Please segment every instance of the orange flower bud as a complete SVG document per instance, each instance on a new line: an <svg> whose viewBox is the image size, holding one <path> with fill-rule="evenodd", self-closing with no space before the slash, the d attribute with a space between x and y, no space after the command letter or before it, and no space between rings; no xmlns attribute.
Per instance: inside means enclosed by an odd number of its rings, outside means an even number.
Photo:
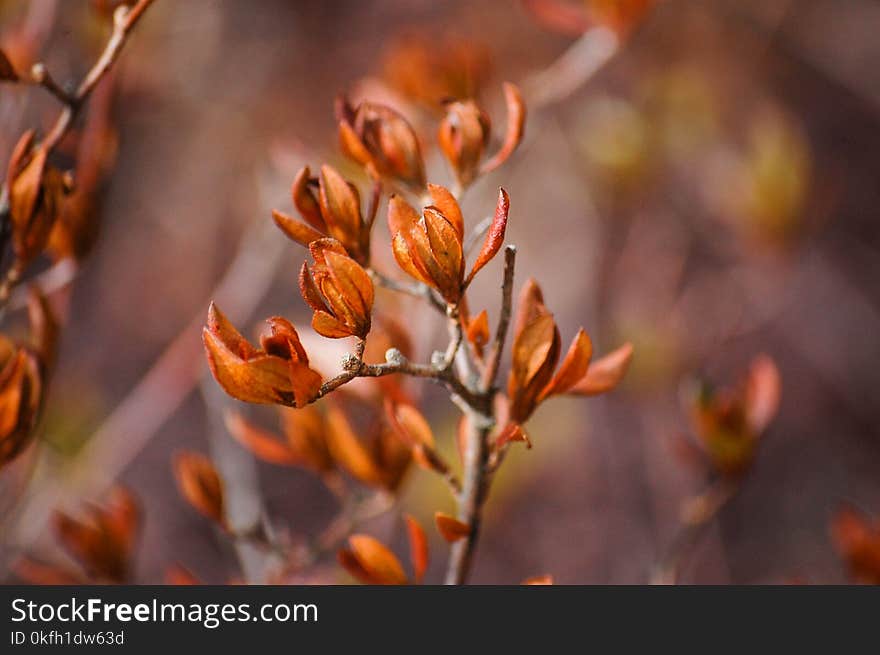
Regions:
<svg viewBox="0 0 880 655"><path fill-rule="evenodd" d="M540 402L552 396L561 394L592 395L609 391L619 383L625 373L632 355L632 346L627 344L591 365L592 344L584 329L579 329L557 371L556 366L561 354L561 342L559 332L551 314L544 305L542 292L535 281L530 278L521 292L514 333L512 366L508 382L508 395L510 399L510 424L500 433L499 442L528 441L527 434L515 428L522 425L532 414Z"/></svg>
<svg viewBox="0 0 880 655"><path fill-rule="evenodd" d="M81 517L74 517L59 511L53 515L53 524L57 537L64 548L89 574L98 580L119 583L125 582L129 573L136 535L139 527L141 512L133 495L125 488L117 486L110 492L108 501L101 505L88 505Z"/></svg>
<svg viewBox="0 0 880 655"><path fill-rule="evenodd" d="M699 384L686 400L693 429L706 455L720 475L737 476L748 470L756 453L760 437L778 411L781 385L778 370L772 360L766 356L760 356L753 361L745 379L735 387L715 391L706 384Z"/></svg>
<svg viewBox="0 0 880 655"><path fill-rule="evenodd" d="M222 480L210 459L200 453L185 451L176 454L173 460L173 470L180 492L188 503L203 515L213 520L222 526L226 527L224 488Z"/></svg>
<svg viewBox="0 0 880 655"><path fill-rule="evenodd" d="M13 249L20 266L26 265L44 250L61 208L63 197L71 191L73 186L70 176L47 164L47 151L40 146L34 146L34 136L31 130L21 137L9 161L7 180Z"/></svg>
<svg viewBox="0 0 880 655"><path fill-rule="evenodd" d="M0 335L0 466L12 461L30 444L42 404L44 381L43 369L37 356L27 348L14 346L11 341Z"/></svg>
<svg viewBox="0 0 880 655"><path fill-rule="evenodd" d="M309 246L314 262L311 266L304 262L300 275L300 289L303 297L314 311L312 325L316 332L329 338L340 338L350 336L365 338L370 329L374 291L372 283L366 272L358 263L348 256L340 243L333 239L326 238L311 242Z"/></svg>
<svg viewBox="0 0 880 655"><path fill-rule="evenodd" d="M491 129L490 120L484 111L480 109L473 100L449 102L446 106L446 114L439 125L437 138L440 148L450 165L460 185L466 188L478 174L480 162L490 137Z"/></svg>
<svg viewBox="0 0 880 655"><path fill-rule="evenodd" d="M398 265L410 275L438 291L448 304L456 304L460 300L463 288L465 264L458 206L450 194L447 199L450 204L446 212L453 214L450 208L454 207L454 215L447 215L435 206L426 207L421 215L399 196L393 195L389 201L388 216L389 228L392 235L392 249Z"/></svg>
<svg viewBox="0 0 880 655"><path fill-rule="evenodd" d="M366 264L369 258L369 239L373 216L365 220L361 213L360 196L355 186L348 182L331 166L323 165L319 178L311 178L309 168L305 167L299 172L292 186L293 201L307 225L277 210L273 211L273 218L280 229L291 239L305 246L318 239L328 236L340 242L349 256L361 264ZM374 212L379 203L373 203L370 210Z"/></svg>
<svg viewBox="0 0 880 655"><path fill-rule="evenodd" d="M233 397L246 402L302 407L316 399L321 385L321 376L309 367L309 360L294 327L285 319L278 317L269 318L270 334L261 339L262 349L255 348L241 335L212 302L209 312L208 321L203 331L203 340L209 365L213 375L222 388Z"/></svg>
<svg viewBox="0 0 880 655"><path fill-rule="evenodd" d="M363 101L355 109L344 96L337 100L336 113L342 150L349 157L369 170L374 176L392 179L406 185L415 190L423 190L426 184L424 165L417 136L408 122L396 111L386 106Z"/></svg>

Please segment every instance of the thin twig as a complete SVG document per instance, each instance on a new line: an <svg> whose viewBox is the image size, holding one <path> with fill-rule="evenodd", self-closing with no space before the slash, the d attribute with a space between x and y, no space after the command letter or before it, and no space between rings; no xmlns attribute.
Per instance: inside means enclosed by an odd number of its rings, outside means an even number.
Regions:
<svg viewBox="0 0 880 655"><path fill-rule="evenodd" d="M486 364L481 385L484 391L489 391L495 383L509 326L512 310L512 299L515 268L516 247L512 245L507 245L504 252L505 260L502 287L502 301L501 310L494 340L489 354L486 360Z"/></svg>
<svg viewBox="0 0 880 655"><path fill-rule="evenodd" d="M446 312L446 306L444 302L437 297L427 285L420 283L410 283L393 279L379 272L370 267L367 271L373 282L377 285L393 291L406 294L427 301L432 307L445 314Z"/></svg>
<svg viewBox="0 0 880 655"><path fill-rule="evenodd" d="M117 60L132 30L154 0L139 0L137 4L130 8L123 4L115 11L113 19L114 23L113 32L103 52L72 95L50 131L43 142L44 147L51 152L66 134L80 110L96 86Z"/></svg>

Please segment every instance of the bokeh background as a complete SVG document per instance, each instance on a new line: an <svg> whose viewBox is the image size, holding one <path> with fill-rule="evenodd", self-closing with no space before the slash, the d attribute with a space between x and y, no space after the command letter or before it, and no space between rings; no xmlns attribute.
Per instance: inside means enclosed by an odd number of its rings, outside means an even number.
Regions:
<svg viewBox="0 0 880 655"><path fill-rule="evenodd" d="M764 438L754 471L689 559L682 580L695 583L842 582L847 579L828 535L829 518L842 500L880 513L880 366L880 231L878 227L880 152L880 4L871 0L665 0L648 12L609 61L588 80L531 110L523 145L511 162L470 190L463 205L470 226L491 210L498 184L512 196L508 241L519 246L517 281L538 277L566 341L584 324L601 353L632 339L637 353L624 386L605 398L548 402L530 423L534 449L514 451L492 491L473 577L477 583L510 583L548 571L561 583L641 583L677 531L679 504L704 486L705 474L683 462L669 444L689 428L679 402L682 381L695 374L731 381L762 351L777 360L783 380L782 411ZM306 326L310 316L295 287L304 252L271 228L270 208L290 209L288 187L300 165L329 162L354 175L337 150L332 100L343 89L393 102L432 140L434 118L411 80L440 74L459 49L469 53L480 97L499 127L504 123L499 83L510 79L523 87L527 104L541 94L543 76L578 38L548 30L515 1L409 1L158 0L138 29L119 66L112 115L118 138L117 160L101 200L101 234L72 286L53 296L67 320L39 452L28 455L32 484L14 494L19 511L6 510L0 529L3 579L22 550L50 557L58 553L44 518L54 504L74 505L116 477L136 492L146 510L135 575L138 582L160 582L168 565L179 561L209 583L242 576L234 549L179 498L172 478L170 454L183 447L214 453L234 480L234 502L246 515L260 498L277 522L296 534L311 534L326 525L336 511L333 496L308 472L257 464L222 431L213 382L200 383L206 371L197 332L211 297L254 334L262 317L278 313ZM7 1L0 3L0 45L27 20L43 30L36 53L60 79L76 79L87 67L99 42L91 2ZM0 87L2 164L22 128L51 120L53 104L37 90ZM407 480L401 506L429 522L434 510L451 507L439 483L417 470ZM456 412L441 393L427 388L423 408L450 453ZM423 355L443 345L443 334L425 309L403 305ZM475 289L472 304L497 316L499 263L494 262ZM365 529L402 549L401 521L385 517ZM430 581L439 580L447 548L435 535ZM330 556L314 579L344 580ZM431 179L450 179L441 159L431 151ZM376 238L388 240L383 219Z"/></svg>

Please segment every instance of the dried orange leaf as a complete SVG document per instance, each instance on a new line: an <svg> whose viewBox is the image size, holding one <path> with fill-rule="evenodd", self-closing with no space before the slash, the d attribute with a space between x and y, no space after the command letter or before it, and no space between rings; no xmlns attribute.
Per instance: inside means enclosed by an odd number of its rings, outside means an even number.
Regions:
<svg viewBox="0 0 880 655"><path fill-rule="evenodd" d="M328 229L321 212L319 202L313 191L313 181L310 175L310 169L306 166L298 172L291 187L291 194L294 205L308 224L322 233Z"/></svg>
<svg viewBox="0 0 880 655"><path fill-rule="evenodd" d="M341 549L337 553L337 561L350 575L364 584L379 584L374 580L369 572L363 567L355 554L351 550Z"/></svg>
<svg viewBox="0 0 880 655"><path fill-rule="evenodd" d="M465 285L469 284L474 277L497 253L503 244L509 213L509 196L503 188L499 190L499 195L492 223L488 231L483 245L466 280Z"/></svg>
<svg viewBox="0 0 880 655"><path fill-rule="evenodd" d="M468 525L442 512L435 512L435 522L438 530L441 535L447 542L452 543L464 538L470 534L470 529Z"/></svg>
<svg viewBox="0 0 880 655"><path fill-rule="evenodd" d="M618 385L626 373L633 355L633 347L631 343L627 343L601 358L590 365L586 374L568 392L573 394L590 396L604 393L613 389Z"/></svg>
<svg viewBox="0 0 880 655"><path fill-rule="evenodd" d="M287 442L282 440L274 434L260 428L246 419L237 412L229 411L225 417L226 427L230 434L243 446L259 459L271 463L281 465L293 465L298 463L298 459Z"/></svg>
<svg viewBox="0 0 880 655"><path fill-rule="evenodd" d="M527 448L531 448L532 444L527 434L521 425L517 423L509 423L498 435L495 443L497 448L501 448L510 443L520 442L524 442Z"/></svg>
<svg viewBox="0 0 880 655"><path fill-rule="evenodd" d="M429 550L427 538L423 529L417 520L412 516L408 514L405 516L410 552L410 558L414 573L414 579L417 584L421 582L427 569L429 561Z"/></svg>
<svg viewBox="0 0 880 655"><path fill-rule="evenodd" d="M582 327L578 332L559 368L551 381L539 395L539 401L552 395L565 393L577 383L587 372L592 354L592 342Z"/></svg>
<svg viewBox="0 0 880 655"><path fill-rule="evenodd" d="M434 205L452 225L457 233L459 241L463 239L464 231L464 219L459 205L452 193L443 186L428 183L428 188L431 198L433 207Z"/></svg>
<svg viewBox="0 0 880 655"><path fill-rule="evenodd" d="M404 403L396 404L386 402L386 412L389 422L403 442L409 446L422 445L432 449L435 443L433 433L429 423L417 408L412 405Z"/></svg>
<svg viewBox="0 0 880 655"><path fill-rule="evenodd" d="M204 515L221 525L225 525L225 512L223 483L212 462L205 456L195 452L185 451L177 454L173 460L173 470L181 493L188 503Z"/></svg>
<svg viewBox="0 0 880 655"><path fill-rule="evenodd" d="M376 539L368 535L362 534L353 534L348 539L351 550L363 570L367 572L374 584L387 585L401 585L409 583L407 577L399 560L386 546Z"/></svg>
<svg viewBox="0 0 880 655"><path fill-rule="evenodd" d="M277 210L272 210L272 216L275 223L287 237L296 242L307 247L313 241L323 238L323 234L310 226Z"/></svg>
<svg viewBox="0 0 880 655"><path fill-rule="evenodd" d="M334 404L330 404L327 411L327 443L329 451L336 462L355 478L369 485L381 485L383 481L382 471L376 463L367 448L356 436L347 417L341 409Z"/></svg>
<svg viewBox="0 0 880 655"><path fill-rule="evenodd" d="M466 332L466 337L474 348L478 355L482 355L483 349L489 340L490 334L489 328L488 315L486 310L482 310L479 314L468 322Z"/></svg>
<svg viewBox="0 0 880 655"><path fill-rule="evenodd" d="M519 88L511 83L504 83L503 88L507 110L507 123L504 141L500 150L489 160L485 162L481 170L484 174L493 171L505 162L513 153L519 145L523 137L526 117L526 108Z"/></svg>

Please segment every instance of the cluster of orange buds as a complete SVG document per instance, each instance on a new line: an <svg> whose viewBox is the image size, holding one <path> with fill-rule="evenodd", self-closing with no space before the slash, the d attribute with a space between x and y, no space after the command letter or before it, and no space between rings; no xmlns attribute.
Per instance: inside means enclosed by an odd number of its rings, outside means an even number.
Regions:
<svg viewBox="0 0 880 655"><path fill-rule="evenodd" d="M57 338L57 325L45 298L35 289L31 289L28 301L31 336L28 344L18 344L0 333L0 466L7 464L17 457L31 443L42 405L49 370L53 364Z"/></svg>
<svg viewBox="0 0 880 655"><path fill-rule="evenodd" d="M398 113L389 107L364 101L355 108L344 97L336 103L340 142L344 153L367 170L373 179L384 179L418 193L424 192L426 185L425 168L418 137L409 123ZM472 99L454 99L447 101L445 114L439 125L437 137L438 143L460 186L467 187L477 176L495 170L511 156L523 139L526 114L525 105L518 87L506 82L503 87L508 116L504 139L499 149L490 159L481 163L491 135L491 125L488 115Z"/></svg>
<svg viewBox="0 0 880 655"><path fill-rule="evenodd" d="M180 493L189 504L204 516L212 520L224 529L228 528L226 518L226 506L223 480L209 458L197 452L185 451L175 454L173 460L173 471Z"/></svg>
<svg viewBox="0 0 880 655"><path fill-rule="evenodd" d="M525 6L535 20L547 28L557 32L571 36L577 36L595 27L604 27L612 30L624 37L635 28L658 0L523 0Z"/></svg>
<svg viewBox="0 0 880 655"><path fill-rule="evenodd" d="M592 342L584 330L580 328L557 370L561 352L561 337L553 316L545 306L541 289L534 280L530 278L521 291L515 320L511 370L508 379L509 416L507 425L499 437L499 442L514 439L525 440L523 426L541 402L554 395L566 394L591 396L604 393L616 387L624 376L631 360L633 349L629 342L592 363Z"/></svg>
<svg viewBox="0 0 880 655"><path fill-rule="evenodd" d="M324 237L331 237L341 244L349 256L363 266L369 263L370 232L378 205L378 197L373 196L366 217L361 213L361 199L356 186L345 180L337 170L328 165L323 165L318 178L312 178L308 167L302 168L296 176L291 189L293 203L305 222L300 221L278 210L273 210L273 217L277 225L288 237L304 246Z"/></svg>
<svg viewBox="0 0 880 655"><path fill-rule="evenodd" d="M778 411L781 393L781 382L779 372L773 360L764 354L753 359L743 380L733 387L717 390L705 383L699 383L683 398L693 429L703 452L715 470L721 475L728 477L738 477L748 471L754 459L761 438Z"/></svg>
<svg viewBox="0 0 880 655"><path fill-rule="evenodd" d="M35 143L34 131L28 131L21 137L10 158L6 180L13 251L16 258L16 265L22 269L45 249L53 227L61 211L63 198L73 190L73 177L48 163L48 151L41 143Z"/></svg>
<svg viewBox="0 0 880 655"><path fill-rule="evenodd" d="M392 423L375 400L354 398L341 390L335 395L344 397L344 402L327 402L322 410L312 406L297 410L281 409L282 436L277 435L234 413L227 416L226 425L232 436L262 461L278 465L304 467L318 474L329 487L336 489L338 482L337 472L343 471L362 484L390 491L397 489L412 460L409 446L400 439ZM350 410L357 410L357 426L353 425Z"/></svg>
<svg viewBox="0 0 880 655"><path fill-rule="evenodd" d="M858 583L880 585L880 520L872 519L860 511L850 506L845 506L838 510L832 521L831 528L832 539L839 554L845 563L853 580Z"/></svg>
<svg viewBox="0 0 880 655"><path fill-rule="evenodd" d="M313 265L303 264L300 275L299 283L302 296L314 312L312 326L317 333L329 338L342 338L352 335L364 340L371 327L371 316L374 297L373 284L365 270L353 259L347 255L344 246L329 237L310 242L309 249L314 261Z"/></svg>
<svg viewBox="0 0 880 655"><path fill-rule="evenodd" d="M294 327L284 318L274 317L267 320L271 333L261 336L261 348L255 348L242 336L216 306L212 303L203 336L208 361L212 374L224 390L233 397L246 402L304 407L318 396L321 384L321 375L309 367L309 359Z"/></svg>
<svg viewBox="0 0 880 655"><path fill-rule="evenodd" d="M400 196L395 195L390 198L388 209L388 223L392 239L392 248L395 259L402 270L437 291L449 305L458 305L465 289L474 277L497 253L503 242L509 211L509 198L504 189L500 190L493 220L482 249L478 254L470 273L465 277L466 262L463 249L464 221L460 208L452 193L442 186L431 184L428 189L433 204L424 208L420 214Z"/></svg>
<svg viewBox="0 0 880 655"><path fill-rule="evenodd" d="M365 584L376 585L401 585L410 584L411 580L397 556L385 545L373 537L363 534L353 534L348 539L348 548L340 549L336 555L341 566L352 576ZM414 517L407 515L406 519L410 560L413 572L412 581L417 584L421 582L429 564L429 550L427 538L422 527Z"/></svg>
<svg viewBox="0 0 880 655"><path fill-rule="evenodd" d="M30 558L23 558L16 566L16 572L19 577L33 584L68 584L101 583L122 584L129 581L135 545L141 522L141 512L138 502L129 490L121 486L116 486L109 493L106 501L101 504L87 504L80 516L74 516L58 510L53 514L52 523L56 537L61 546L79 564L86 577L61 565L46 564Z"/></svg>
<svg viewBox="0 0 880 655"><path fill-rule="evenodd" d="M418 137L406 119L390 107L370 102L362 102L355 108L344 96L337 99L336 110L341 148L344 154L367 169L371 176L377 179L382 178L391 180L417 192L425 188L426 181L425 168Z"/></svg>
<svg viewBox="0 0 880 655"><path fill-rule="evenodd" d="M503 88L507 112L507 122L505 135L500 149L489 159L481 164L482 159L491 137L491 122L487 113L472 100L454 100L447 103L445 116L439 125L437 137L441 150L449 163L460 185L465 188L478 176L493 171L508 160L523 139L526 116L526 108L518 87L510 83L504 83Z"/></svg>

